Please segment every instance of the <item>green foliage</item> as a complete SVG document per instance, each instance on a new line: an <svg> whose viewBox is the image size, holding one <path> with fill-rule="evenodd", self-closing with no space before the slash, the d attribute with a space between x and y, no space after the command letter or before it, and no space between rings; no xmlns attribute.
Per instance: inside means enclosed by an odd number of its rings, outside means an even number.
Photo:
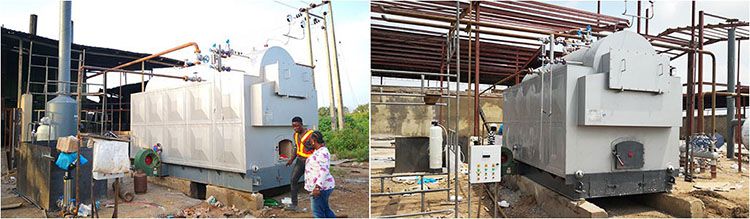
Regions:
<svg viewBox="0 0 750 219"><path fill-rule="evenodd" d="M341 159L352 158L358 161L365 161L369 159L369 104L365 104L358 106L352 113L345 113L344 120L345 128L333 131L331 129L331 120L327 106L319 108L319 123L318 128L324 135L328 147L331 152ZM347 112L349 110L345 108Z"/></svg>

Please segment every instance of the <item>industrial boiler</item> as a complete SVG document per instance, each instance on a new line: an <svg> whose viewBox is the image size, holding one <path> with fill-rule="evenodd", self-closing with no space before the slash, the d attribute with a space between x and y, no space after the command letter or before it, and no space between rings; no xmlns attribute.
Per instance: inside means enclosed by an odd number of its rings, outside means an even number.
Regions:
<svg viewBox="0 0 750 219"><path fill-rule="evenodd" d="M238 52L227 47L215 47L211 49L214 54L206 57L203 64L188 67L155 69L153 73L188 76L201 82L187 82L166 78L152 78L142 93L132 94L131 107L131 156L140 148L149 148L159 143L162 150L160 159L163 164L160 175L167 175L188 179L195 183L209 184L252 192L288 185L292 168L285 166L293 151L291 120L296 116L302 117L307 128L316 128L318 123L317 100L312 67L296 63L290 54L281 47L272 47L247 53Z"/></svg>
<svg viewBox="0 0 750 219"><path fill-rule="evenodd" d="M657 53L646 39L632 32L622 30L572 52L556 62L535 70L532 76L504 91L504 145L514 150L514 158L520 162L520 173L541 184L572 199L602 197L662 192L670 190L679 171L679 130L682 114L681 84L679 78L671 74L670 59Z"/></svg>

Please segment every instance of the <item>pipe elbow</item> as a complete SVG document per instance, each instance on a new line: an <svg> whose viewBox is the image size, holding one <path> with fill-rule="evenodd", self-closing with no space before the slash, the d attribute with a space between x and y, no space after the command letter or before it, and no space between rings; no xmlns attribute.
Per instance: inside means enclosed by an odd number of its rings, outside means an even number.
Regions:
<svg viewBox="0 0 750 219"><path fill-rule="evenodd" d="M196 54L200 54L201 52L201 51L198 44L194 42L190 42L190 43L194 48L194 53Z"/></svg>

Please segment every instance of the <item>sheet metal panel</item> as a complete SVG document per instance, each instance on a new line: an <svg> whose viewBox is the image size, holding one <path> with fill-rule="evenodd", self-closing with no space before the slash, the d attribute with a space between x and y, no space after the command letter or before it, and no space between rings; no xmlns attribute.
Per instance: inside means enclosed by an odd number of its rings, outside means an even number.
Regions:
<svg viewBox="0 0 750 219"><path fill-rule="evenodd" d="M645 92L624 91L608 89L606 85L607 81L607 74L593 74L578 78L577 83L580 91L577 103L580 104L578 111L578 124L589 126L617 126L640 127L679 127L682 121L681 112L681 86L679 78L668 76L664 80L668 89L666 89L660 94Z"/></svg>
<svg viewBox="0 0 750 219"><path fill-rule="evenodd" d="M135 110L144 110L133 114L146 114L146 121L138 122L133 124L133 131L138 147L148 147L160 142L163 147L162 160L166 163L170 163L243 173L247 170L245 163L245 140L244 129L245 113L243 85L248 78L239 73L225 73L216 80L192 84L181 87L150 91L133 95L133 105L138 106L143 102L148 103L147 107Z"/></svg>
<svg viewBox="0 0 750 219"><path fill-rule="evenodd" d="M608 84L610 89L620 90L641 91L659 93L669 91L669 57L653 53L641 53L636 51L632 51L616 49L611 49L610 52L602 56L601 71L608 72L609 79Z"/></svg>

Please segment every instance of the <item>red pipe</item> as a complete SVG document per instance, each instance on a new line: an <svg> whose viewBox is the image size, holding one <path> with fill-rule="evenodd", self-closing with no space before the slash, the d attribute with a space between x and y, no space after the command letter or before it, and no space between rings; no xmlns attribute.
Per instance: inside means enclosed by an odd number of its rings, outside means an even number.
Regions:
<svg viewBox="0 0 750 219"><path fill-rule="evenodd" d="M695 102L694 104L695 97L694 72L695 68L694 64L695 60L694 46L695 32L695 12L696 2L693 0L691 8L691 30L690 49L692 49L688 52L687 85L688 83L687 90L688 96L687 98L688 104L688 109L686 109L686 117L685 138L687 143L693 132L693 121L695 114L694 110L695 108ZM692 181L692 175L691 177L692 169L692 156L691 151L689 146L686 147L685 172L685 181Z"/></svg>
<svg viewBox="0 0 750 219"><path fill-rule="evenodd" d="M516 75L515 78L515 84L517 84L521 82L519 81L520 79L519 75ZM517 52L516 55L516 62L519 62L519 57ZM516 72L518 72L520 70L518 65L517 67L516 65ZM533 60L533 57L532 58Z"/></svg>
<svg viewBox="0 0 750 219"><path fill-rule="evenodd" d="M649 35L649 18L648 20L649 14L649 10L647 7L646 11L646 15L647 19L645 19L645 34L648 35Z"/></svg>
<svg viewBox="0 0 750 219"><path fill-rule="evenodd" d="M639 0L637 2L637 33L641 33L641 1Z"/></svg>
<svg viewBox="0 0 750 219"><path fill-rule="evenodd" d="M474 137L479 135L479 82L479 69L480 63L479 59L480 53L480 43L479 32L475 32L475 72L474 76L475 80L474 93ZM476 23L480 23L480 15L481 11L480 2L477 2L475 12L476 12L475 19ZM477 24L476 28L477 30L480 28Z"/></svg>
<svg viewBox="0 0 750 219"><path fill-rule="evenodd" d="M601 12L601 1L599 0L597 2L597 14L599 14L600 16ZM600 20L597 15L597 27L600 26Z"/></svg>
<svg viewBox="0 0 750 219"><path fill-rule="evenodd" d="M441 56L443 60L441 61L440 68L440 74L445 74L445 66L446 60L445 62L446 54L445 46L447 45L443 44L441 50ZM440 123L443 123L442 118L443 111L443 107L438 107L438 121L440 121ZM444 76L440 76L440 87L439 92L440 90L440 95L443 95L443 89L444 83L443 85L444 80Z"/></svg>
<svg viewBox="0 0 750 219"><path fill-rule="evenodd" d="M699 54L698 59L698 111L699 115L698 118L697 131L701 133L705 133L704 120L704 110L705 106L704 105L703 84L704 80L703 69L703 56ZM703 51L704 31L704 18L703 11L699 11L699 28L698 49Z"/></svg>

